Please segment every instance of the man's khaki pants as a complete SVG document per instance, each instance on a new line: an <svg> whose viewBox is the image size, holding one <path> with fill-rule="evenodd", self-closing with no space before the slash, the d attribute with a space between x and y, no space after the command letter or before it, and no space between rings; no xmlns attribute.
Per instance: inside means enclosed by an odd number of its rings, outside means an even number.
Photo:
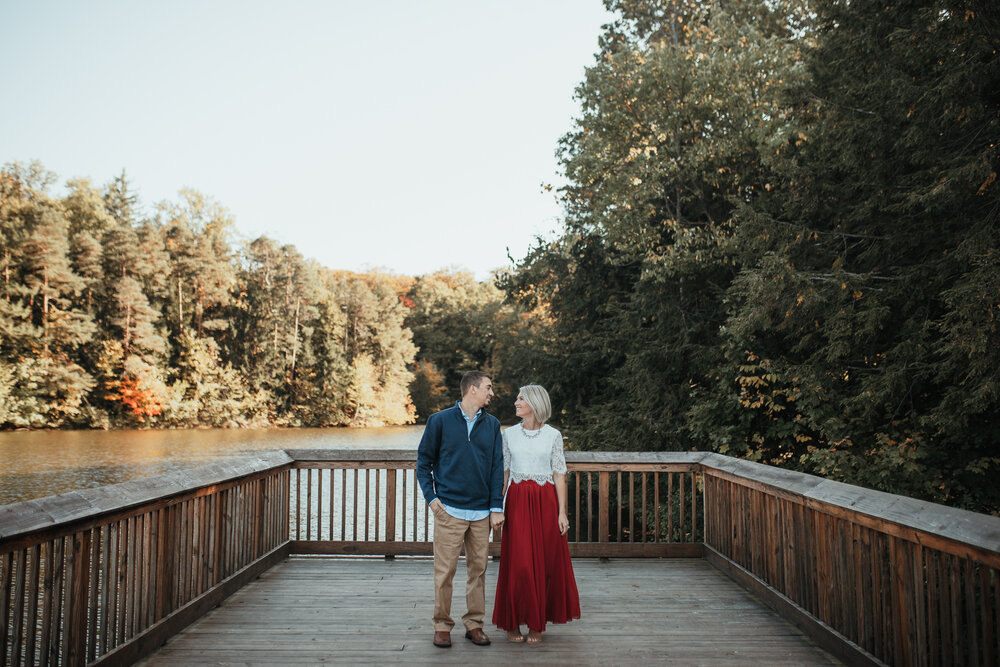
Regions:
<svg viewBox="0 0 1000 667"><path fill-rule="evenodd" d="M443 508L434 512L434 567L435 601L433 620L434 630L450 632L455 624L450 615L453 587L453 580L461 550L465 545L467 572L466 594L467 612L462 619L467 630L483 627L485 612L485 572L487 563L490 526L488 517L478 521L467 521L451 516Z"/></svg>

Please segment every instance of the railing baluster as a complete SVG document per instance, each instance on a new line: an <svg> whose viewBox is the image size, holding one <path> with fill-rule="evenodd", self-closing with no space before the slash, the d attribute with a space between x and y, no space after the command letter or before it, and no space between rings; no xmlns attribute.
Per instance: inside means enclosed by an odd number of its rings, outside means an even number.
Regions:
<svg viewBox="0 0 1000 667"><path fill-rule="evenodd" d="M86 608L88 585L90 542L90 531L84 530L73 535L67 571L71 578L68 584L66 605L67 613L63 655L65 664L79 664L86 661Z"/></svg>
<svg viewBox="0 0 1000 667"><path fill-rule="evenodd" d="M641 541L644 545L647 541L648 528L647 525L647 498L648 494L647 489L647 472L641 472L642 488L642 504L641 527L642 534Z"/></svg>
<svg viewBox="0 0 1000 667"><path fill-rule="evenodd" d="M1000 619L994 619L991 606L990 575L990 569L983 565L978 568L978 595L980 602L980 608L979 617L982 624L983 639L982 644L984 648L983 661L986 665L997 665L996 640L996 627Z"/></svg>
<svg viewBox="0 0 1000 667"><path fill-rule="evenodd" d="M423 504L423 497L419 487L419 483L416 477L415 467L412 471L411 481L412 491L412 499L413 511L412 522L413 526L412 531L414 542L418 541L418 527L419 515ZM423 541L427 541L426 536Z"/></svg>
<svg viewBox="0 0 1000 667"><path fill-rule="evenodd" d="M582 519L580 512L581 508L580 495L581 497L580 480L581 472L577 471L574 474L575 506L575 513L574 522L576 529L575 541L579 542L580 538Z"/></svg>
<svg viewBox="0 0 1000 667"><path fill-rule="evenodd" d="M44 563L44 574L42 580L42 611L39 619L40 629L40 635L38 655L38 665L45 666L50 663L51 647L50 648L53 595L53 541L46 541L41 544L41 558ZM8 627L5 619L0 619L4 628ZM6 610L7 598L4 594L4 609ZM6 632L3 632L3 641L6 642ZM0 655L5 655L5 650Z"/></svg>
<svg viewBox="0 0 1000 667"><path fill-rule="evenodd" d="M373 532L374 540L378 542L380 535L379 527L380 511L380 503L381 491L380 478L381 469L376 468L375 471L375 502L374 519Z"/></svg>
<svg viewBox="0 0 1000 667"><path fill-rule="evenodd" d="M7 662L13 662L8 657L9 628L11 619L11 594L13 587L14 553L12 551L0 556L0 625L3 629L0 633L0 658Z"/></svg>
<svg viewBox="0 0 1000 667"><path fill-rule="evenodd" d="M634 527L635 511L634 492L635 482L634 478L635 474L632 470L629 473L629 543L635 543L635 531Z"/></svg>
<svg viewBox="0 0 1000 667"><path fill-rule="evenodd" d="M975 564L965 557L962 561L962 572L965 591L965 601L966 635L964 644L965 654L965 663L974 667L979 667L979 631L976 613Z"/></svg>
<svg viewBox="0 0 1000 667"><path fill-rule="evenodd" d="M57 664L60 654L60 649L62 644L61 635L64 626L63 619L63 592L66 569L65 560L65 543L67 538L61 537L54 540L53 545L53 564L52 579L53 583L50 608L51 616L49 624L50 634L43 648L46 652L49 664Z"/></svg>
<svg viewBox="0 0 1000 667"><path fill-rule="evenodd" d="M305 518L306 522L306 539L311 541L312 511L312 469L304 469L306 476L306 485L307 489L306 494Z"/></svg>
<svg viewBox="0 0 1000 667"><path fill-rule="evenodd" d="M301 522L301 469L295 469L295 484L296 488L295 507L295 540L301 540L301 529L300 531Z"/></svg>
<svg viewBox="0 0 1000 667"><path fill-rule="evenodd" d="M365 480L364 525L364 540L368 542L369 536L370 514L371 503L370 484L370 474L371 470L369 468L365 468Z"/></svg>
<svg viewBox="0 0 1000 667"><path fill-rule="evenodd" d="M25 630L24 625L24 613L26 566L26 553L23 549L15 552L13 562L14 583L13 588L13 608L11 624L10 664L14 667L22 664L23 634ZM8 630L6 625L4 631L5 636Z"/></svg>
<svg viewBox="0 0 1000 667"><path fill-rule="evenodd" d="M698 524L697 517L697 473L693 472L691 474L691 496L692 518L691 527L692 525L692 542L698 542L697 529Z"/></svg>
<svg viewBox="0 0 1000 667"><path fill-rule="evenodd" d="M406 538L408 507L408 496L407 492L408 488L408 472L406 469L402 469L402 487L400 495L402 505L401 526L400 535L401 533L401 539L405 542ZM414 520L414 524L415 522L416 503L413 504Z"/></svg>
<svg viewBox="0 0 1000 667"><path fill-rule="evenodd" d="M324 503L323 502L323 476L324 470L321 468L316 470L317 478L317 520L316 524L317 528L317 539L322 541L322 534L323 516L322 512Z"/></svg>
<svg viewBox="0 0 1000 667"><path fill-rule="evenodd" d="M331 542L335 539L334 535L335 523L335 470L331 468L328 469L329 481L329 534L328 538Z"/></svg>
<svg viewBox="0 0 1000 667"><path fill-rule="evenodd" d="M682 472L679 476L679 528L680 534L678 542L688 542L685 538L685 490L684 492L686 474Z"/></svg>
<svg viewBox="0 0 1000 667"><path fill-rule="evenodd" d="M386 512L385 535L385 541L390 542L394 542L396 538L396 469L386 469Z"/></svg>
<svg viewBox="0 0 1000 667"><path fill-rule="evenodd" d="M674 530L674 523L673 518L674 514L673 491L673 485L674 473L668 473L667 486L668 491L667 498L667 542L677 542L681 540L675 539Z"/></svg>
<svg viewBox="0 0 1000 667"><path fill-rule="evenodd" d="M619 469L617 473L616 489L617 493L617 499L616 542L619 543L623 542L623 527L622 522L623 514L622 491L622 473Z"/></svg>
<svg viewBox="0 0 1000 667"><path fill-rule="evenodd" d="M34 545L27 550L29 572L28 587L26 592L28 605L25 649L25 664L36 664L35 654L36 634L35 620L37 615L37 605L38 599L37 592L39 583L40 545Z"/></svg>
<svg viewBox="0 0 1000 667"><path fill-rule="evenodd" d="M154 564L152 550L153 518L149 513L143 513L141 517L143 527L141 532L142 538L142 557L140 570L141 574L140 605L141 612L137 629L137 634L148 626L152 594L151 593L151 584Z"/></svg>
<svg viewBox="0 0 1000 667"><path fill-rule="evenodd" d="M593 509L592 505L593 501L593 482L591 473L589 471L586 473L587 483L587 536L587 542L593 542Z"/></svg>
<svg viewBox="0 0 1000 667"><path fill-rule="evenodd" d="M352 470L353 484L353 513L352 517L353 531L353 540L358 540L358 489L359 485L358 480L360 469L356 468Z"/></svg>
<svg viewBox="0 0 1000 667"><path fill-rule="evenodd" d="M598 520L598 542L607 542L609 534L609 498L609 472L600 470L599 475Z"/></svg>
<svg viewBox="0 0 1000 667"><path fill-rule="evenodd" d="M659 516L660 508L659 483L659 472L653 472L654 480L654 537L653 542L657 544L660 540Z"/></svg>
<svg viewBox="0 0 1000 667"><path fill-rule="evenodd" d="M87 662L93 662L96 657L98 648L97 644L99 636L98 617L100 602L100 583L103 546L102 532L107 530L98 526L92 530L91 551L91 560L90 585L88 593L88 609ZM31 619L36 618L35 614L31 614Z"/></svg>
<svg viewBox="0 0 1000 667"><path fill-rule="evenodd" d="M170 557L173 561L177 570L173 584L165 587L171 589L171 598L160 611L164 609L173 609L180 605L182 600L186 600L190 594L191 582L195 566L192 555L194 550L194 543L195 537L193 527L194 522L191 512L194 501L185 501L171 509L172 515L168 528L173 534L168 541L171 545L170 550Z"/></svg>
<svg viewBox="0 0 1000 667"><path fill-rule="evenodd" d="M347 539L346 525L347 503L347 469L342 467L341 471L341 540L346 541Z"/></svg>

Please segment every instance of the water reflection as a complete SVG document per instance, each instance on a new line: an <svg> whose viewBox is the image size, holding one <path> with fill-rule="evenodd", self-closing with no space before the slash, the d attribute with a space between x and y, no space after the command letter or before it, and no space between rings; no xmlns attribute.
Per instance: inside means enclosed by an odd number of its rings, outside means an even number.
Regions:
<svg viewBox="0 0 1000 667"><path fill-rule="evenodd" d="M256 451L292 448L416 449L423 426L403 426L362 429L207 429L189 430L0 432L0 505L85 488L121 482L179 470Z"/></svg>

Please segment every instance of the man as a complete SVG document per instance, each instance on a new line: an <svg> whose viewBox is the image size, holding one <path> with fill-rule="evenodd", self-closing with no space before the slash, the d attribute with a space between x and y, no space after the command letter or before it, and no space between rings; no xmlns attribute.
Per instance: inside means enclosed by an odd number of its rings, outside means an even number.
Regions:
<svg viewBox="0 0 1000 667"><path fill-rule="evenodd" d="M422 492L434 516L434 572L435 576L434 645L443 648L451 647L450 633L454 623L450 615L454 575L463 543L466 551L467 574L466 595L468 612L462 617L466 630L465 637L480 646L490 645L490 640L483 630L485 611L485 580L490 528L499 529L502 525L503 459L500 421L483 410L494 395L490 376L480 371L469 371L461 380L462 399L454 406L429 416L418 450L416 473Z"/></svg>

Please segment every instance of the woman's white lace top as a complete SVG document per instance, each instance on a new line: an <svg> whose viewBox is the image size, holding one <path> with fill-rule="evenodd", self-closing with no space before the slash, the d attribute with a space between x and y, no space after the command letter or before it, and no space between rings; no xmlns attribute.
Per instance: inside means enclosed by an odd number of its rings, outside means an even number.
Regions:
<svg viewBox="0 0 1000 667"><path fill-rule="evenodd" d="M560 431L548 425L543 425L541 429L530 431L524 429L520 424L506 429L502 432L504 469L509 470L511 482L534 481L541 485L553 482L553 473L565 474L567 470L563 449L563 441Z"/></svg>

